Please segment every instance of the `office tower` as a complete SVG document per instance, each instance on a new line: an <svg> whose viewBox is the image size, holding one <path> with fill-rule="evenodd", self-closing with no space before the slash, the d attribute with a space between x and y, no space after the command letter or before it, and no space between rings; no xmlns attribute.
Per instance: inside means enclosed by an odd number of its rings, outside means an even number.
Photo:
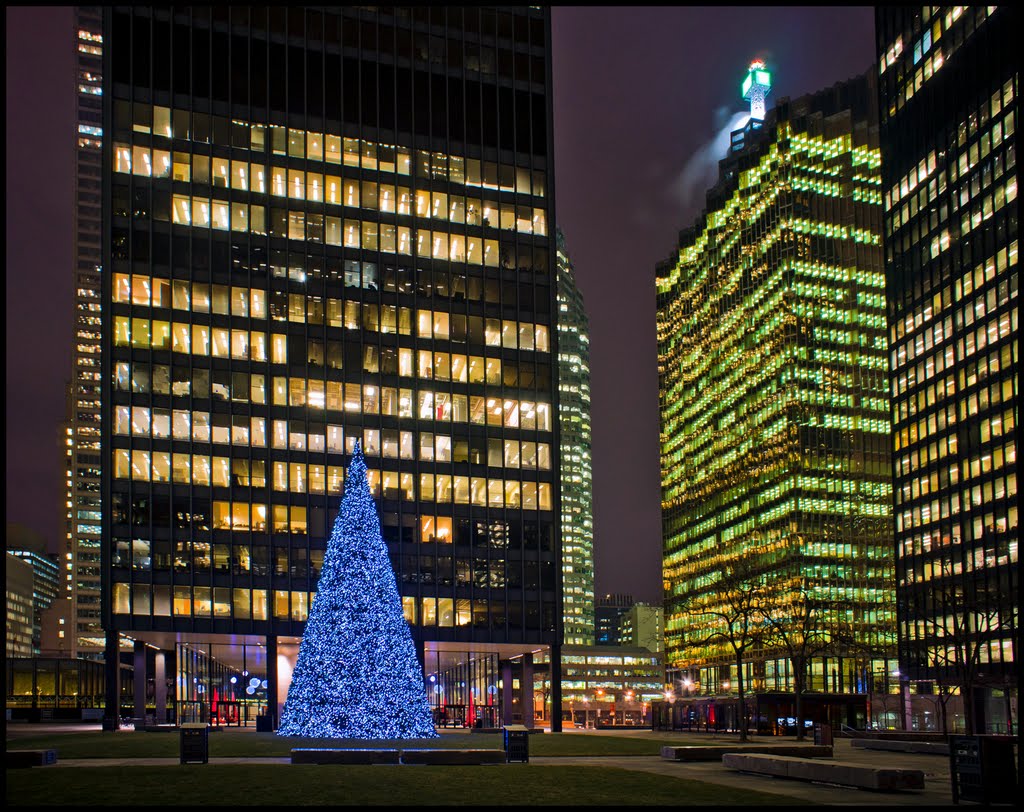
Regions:
<svg viewBox="0 0 1024 812"><path fill-rule="evenodd" d="M214 690L245 702L267 691L271 724L284 698L354 443L361 441L400 593L439 710L476 704L509 718L533 698L512 696L512 685L531 685L532 652L550 647L556 672L561 628L555 310L549 12L539 8L421 7L104 9L105 288L104 296L104 490L111 509L104 519L105 624L110 652L121 634L135 639L136 674L151 667L146 642L174 656L181 713L203 712ZM266 672L249 694L238 691L240 671Z"/></svg>
<svg viewBox="0 0 1024 812"><path fill-rule="evenodd" d="M103 107L102 84L103 59L102 12L99 7L75 7L74 46L76 50L76 122L74 226L74 335L71 377L67 389L67 415L63 439L66 531L62 578L64 597L71 598L73 611L69 640L71 655L97 659L103 656L104 636L101 614L101 455L100 438L101 414L101 311L102 123Z"/></svg>
<svg viewBox="0 0 1024 812"><path fill-rule="evenodd" d="M618 639L620 645L626 646L641 647L655 653L664 651L664 609L660 606L653 606L642 603L636 603L624 612L619 619Z"/></svg>
<svg viewBox="0 0 1024 812"><path fill-rule="evenodd" d="M595 644L599 646L606 645L619 645L619 623L622 616L634 603L633 596L621 593L615 593L606 595L595 600Z"/></svg>
<svg viewBox="0 0 1024 812"><path fill-rule="evenodd" d="M559 426L560 430L560 467L563 593L563 643L577 645L594 643L593 541L589 350L589 326L582 295L576 284L574 271L561 231L556 230L557 265Z"/></svg>
<svg viewBox="0 0 1024 812"><path fill-rule="evenodd" d="M733 646L713 632L725 630L729 598L732 574L745 573L749 584L767 584L768 611L791 633L808 616L814 637L831 636L831 646L810 648L809 688L842 692L855 690L865 669L882 662L893 642L895 608L892 581L891 486L877 118L874 80L869 74L794 100L786 99L736 133L701 217L679 235L678 250L657 268L657 330L659 359L666 663L712 694L737 690ZM765 642L744 657L746 689L793 691L795 674L785 645Z"/></svg>
<svg viewBox="0 0 1024 812"><path fill-rule="evenodd" d="M1016 696L1015 645L1019 629L1017 467L1018 425L1018 176L1015 153L1019 84L1019 11L1014 7L877 7L876 18L883 166L882 181L893 419L894 510L900 670L920 694L960 691L969 734L1007 730Z"/></svg>

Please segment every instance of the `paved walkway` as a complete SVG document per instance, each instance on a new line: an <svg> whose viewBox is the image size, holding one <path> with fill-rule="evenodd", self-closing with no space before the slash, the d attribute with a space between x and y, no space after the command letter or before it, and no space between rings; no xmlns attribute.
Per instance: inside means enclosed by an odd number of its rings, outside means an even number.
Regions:
<svg viewBox="0 0 1024 812"><path fill-rule="evenodd" d="M578 764L590 766L616 767L702 781L713 784L774 794L820 805L882 806L953 806L948 757L943 756L867 750L852 747L848 739L837 739L834 744L834 760L867 765L921 769L925 774L925 789L916 791L880 792L742 773L723 767L720 762L678 762L650 756L564 757L531 757L530 764Z"/></svg>
<svg viewBox="0 0 1024 812"><path fill-rule="evenodd" d="M834 759L867 765L921 769L925 776L925 789L920 791L878 792L740 773L723 767L720 762L681 762L665 760L658 756L531 756L530 765L576 765L596 767L611 767L695 780L742 789L754 790L822 805L875 806L952 806L952 799L948 757L853 748L849 739L836 739L834 743ZM59 759L56 768L124 766L171 766L180 764L179 758L109 758L105 759ZM290 757L211 758L209 763L217 765L234 764L290 765ZM694 736L685 743L732 743L738 737L725 736ZM645 738L664 737L650 731L637 731L618 734ZM32 725L32 733L44 733L44 727ZM59 725L60 732L72 732L69 725ZM9 725L8 738L17 740L17 733L12 737ZM586 736L590 731L572 731Z"/></svg>

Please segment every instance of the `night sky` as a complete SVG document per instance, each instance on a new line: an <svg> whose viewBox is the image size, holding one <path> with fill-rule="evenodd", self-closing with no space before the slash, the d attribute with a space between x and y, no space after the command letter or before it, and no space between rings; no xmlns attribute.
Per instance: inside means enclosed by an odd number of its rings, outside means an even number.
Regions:
<svg viewBox="0 0 1024 812"><path fill-rule="evenodd" d="M624 592L650 602L661 600L661 563L654 267L673 252L678 232L701 214L704 191L713 184L729 128L741 125L746 106L738 92L750 60L764 58L774 80L767 104L822 89L868 70L874 63L873 10L869 7L815 8L563 7L552 10L557 222L563 231L590 318L596 593ZM60 444L72 335L72 184L74 149L74 34L71 8L6 8L7 36L7 305L7 522L19 522L44 535L55 552L62 540L62 449Z"/></svg>

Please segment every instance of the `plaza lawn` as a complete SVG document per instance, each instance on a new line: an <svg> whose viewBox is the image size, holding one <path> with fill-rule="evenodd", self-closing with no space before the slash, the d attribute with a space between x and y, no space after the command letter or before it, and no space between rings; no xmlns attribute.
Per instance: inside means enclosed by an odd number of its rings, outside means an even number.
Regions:
<svg viewBox="0 0 1024 812"><path fill-rule="evenodd" d="M384 747L389 748L418 747L503 749L503 736L499 733L443 733L439 739L380 741L294 738L239 729L212 730L209 736L209 754L211 758L242 757L288 757L293 747ZM148 733L139 731L101 732L91 732L8 736L7 749L56 749L59 759L179 757L180 749L179 732ZM564 756L659 755L662 746L689 743L707 743L707 737L686 738L669 734L631 735L581 733L539 734L530 735L529 746L531 756ZM737 741L739 737L717 737L720 743Z"/></svg>
<svg viewBox="0 0 1024 812"><path fill-rule="evenodd" d="M477 806L528 805L702 806L707 805L799 805L793 798L725 787L689 780L608 767L511 765L456 767L282 765L264 764L112 767L47 767L6 771L6 802L8 806L66 805L139 806L211 806L382 805L387 806L462 805Z"/></svg>

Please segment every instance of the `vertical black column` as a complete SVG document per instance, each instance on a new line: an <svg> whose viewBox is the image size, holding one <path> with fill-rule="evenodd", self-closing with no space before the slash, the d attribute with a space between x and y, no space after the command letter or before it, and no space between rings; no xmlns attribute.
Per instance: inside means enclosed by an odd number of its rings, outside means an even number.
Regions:
<svg viewBox="0 0 1024 812"><path fill-rule="evenodd" d="M275 635L268 635L266 639L266 666L267 690L267 712L272 730L276 730L278 725L278 683L277 660L277 639Z"/></svg>
<svg viewBox="0 0 1024 812"><path fill-rule="evenodd" d="M562 702L561 679L562 674L561 661L561 644L555 642L550 649L550 694L551 698L550 707L550 728L552 733L562 732Z"/></svg>
<svg viewBox="0 0 1024 812"><path fill-rule="evenodd" d="M520 691L520 698L523 720L523 724L531 730L534 726L534 682L533 653L523 654L522 663L522 673Z"/></svg>
<svg viewBox="0 0 1024 812"><path fill-rule="evenodd" d="M501 689L500 694L501 720L503 725L508 725L513 723L513 713L514 709L513 702L513 686L512 665L511 660L502 660L500 663L500 669Z"/></svg>
<svg viewBox="0 0 1024 812"><path fill-rule="evenodd" d="M107 629L106 635L104 661L105 667L105 712L103 722L103 731L118 731L120 724L120 697L118 632Z"/></svg>
<svg viewBox="0 0 1024 812"><path fill-rule="evenodd" d="M155 653L154 674L155 696L155 720L157 724L162 724L167 722L167 713L166 709L167 703L166 662L166 651L160 650Z"/></svg>
<svg viewBox="0 0 1024 812"><path fill-rule="evenodd" d="M133 683L134 705L133 716L136 721L136 729L144 726L146 713L147 653L145 643L136 640L134 644L133 657Z"/></svg>

